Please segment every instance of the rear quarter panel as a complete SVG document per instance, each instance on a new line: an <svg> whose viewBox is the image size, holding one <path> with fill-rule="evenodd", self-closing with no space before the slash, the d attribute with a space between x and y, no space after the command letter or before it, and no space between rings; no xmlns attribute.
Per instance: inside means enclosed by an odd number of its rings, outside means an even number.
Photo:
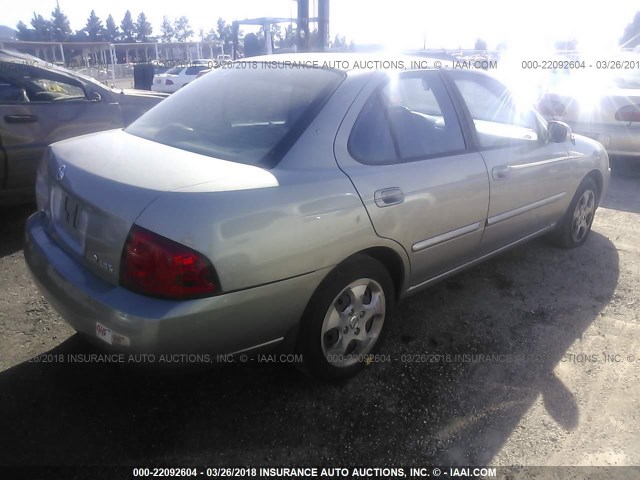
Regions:
<svg viewBox="0 0 640 480"><path fill-rule="evenodd" d="M275 186L245 190L215 192L204 184L162 194L136 220L137 224L195 249L207 255L214 265L224 291L238 290L286 279L335 265L356 252L375 246L391 247L404 261L405 271L409 272L408 257L399 245L376 235L363 204L347 176L338 168L333 151L333 144L338 127L356 94L369 79L364 75L355 75L346 79L277 166L268 172L273 176Z"/></svg>

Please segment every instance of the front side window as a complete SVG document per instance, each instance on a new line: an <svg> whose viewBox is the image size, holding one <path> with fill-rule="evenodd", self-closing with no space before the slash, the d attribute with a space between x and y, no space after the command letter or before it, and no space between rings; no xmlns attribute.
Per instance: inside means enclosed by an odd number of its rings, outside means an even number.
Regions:
<svg viewBox="0 0 640 480"><path fill-rule="evenodd" d="M514 101L507 88L496 80L490 77L466 72L456 72L448 72L452 77L472 117L481 147L486 148L494 148L518 144L533 144L538 142L538 132L539 126L537 116L531 109L519 107Z"/></svg>
<svg viewBox="0 0 640 480"><path fill-rule="evenodd" d="M128 133L177 148L217 158L269 168L273 166L314 117L319 108L341 82L345 74L334 70L310 68L269 68L258 63L256 68L218 69L204 76L193 84L192 88L181 90L154 107L127 128Z"/></svg>
<svg viewBox="0 0 640 480"><path fill-rule="evenodd" d="M362 163L373 165L399 163L459 153L465 150L465 143L455 110L444 86L437 72L412 72L397 77L393 77L380 89L375 92L365 105L354 126L349 143L351 154Z"/></svg>
<svg viewBox="0 0 640 480"><path fill-rule="evenodd" d="M14 65L10 68L6 68L8 75L0 75L0 101L7 103L24 102L43 102L73 100L85 100L85 92L81 85L73 80L55 73L51 70L47 70L18 65Z"/></svg>

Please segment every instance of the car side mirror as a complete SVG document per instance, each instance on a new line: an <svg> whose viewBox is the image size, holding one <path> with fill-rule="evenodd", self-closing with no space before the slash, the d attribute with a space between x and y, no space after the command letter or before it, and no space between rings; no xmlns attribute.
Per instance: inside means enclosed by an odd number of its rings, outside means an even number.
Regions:
<svg viewBox="0 0 640 480"><path fill-rule="evenodd" d="M571 129L569 125L563 122L557 121L550 121L547 125L547 130L549 135L549 139L554 143L563 143L568 140L573 140L573 137Z"/></svg>
<svg viewBox="0 0 640 480"><path fill-rule="evenodd" d="M101 95L98 92L94 91L89 94L89 100L93 102L100 102L102 99Z"/></svg>

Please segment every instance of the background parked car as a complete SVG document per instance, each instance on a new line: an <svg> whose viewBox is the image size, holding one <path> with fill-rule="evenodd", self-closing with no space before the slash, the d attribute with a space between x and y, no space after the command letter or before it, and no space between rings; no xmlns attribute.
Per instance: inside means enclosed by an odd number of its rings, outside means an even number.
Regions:
<svg viewBox="0 0 640 480"><path fill-rule="evenodd" d="M210 68L212 61L207 60L198 62L195 61L186 66L180 66L174 67L163 73L155 76L152 87L152 91L156 92L173 93L197 78L199 73Z"/></svg>
<svg viewBox="0 0 640 480"><path fill-rule="evenodd" d="M134 90L113 90L91 78L53 65L46 65L44 61L32 56L0 50L0 203L12 203L33 199L37 166L46 147L53 142L79 135L126 126L143 113L163 99L166 95Z"/></svg>
<svg viewBox="0 0 640 480"><path fill-rule="evenodd" d="M106 344L133 349L167 348L176 351L204 348L207 352L234 353L280 345L300 351L305 369L323 378L338 379L356 374L378 348L390 324L394 301L515 245L547 233L562 247L578 247L586 241L599 203L609 181L608 156L599 142L573 135L566 123L545 121L531 108L523 109L511 100L507 87L483 72L455 70L429 70L400 72L299 68L262 68L258 61L255 69L218 69L160 104L124 130L114 130L54 144L38 174L38 212L28 219L25 257L40 291L76 330ZM306 61L310 56L265 56L266 62ZM326 59L353 65L358 56L322 56Z"/></svg>
<svg viewBox="0 0 640 480"><path fill-rule="evenodd" d="M629 158L640 163L640 55L630 53L601 59L584 60L595 68L570 70L545 93L538 105L539 111L549 120L560 120L569 124L576 133L595 139L603 145L611 156Z"/></svg>

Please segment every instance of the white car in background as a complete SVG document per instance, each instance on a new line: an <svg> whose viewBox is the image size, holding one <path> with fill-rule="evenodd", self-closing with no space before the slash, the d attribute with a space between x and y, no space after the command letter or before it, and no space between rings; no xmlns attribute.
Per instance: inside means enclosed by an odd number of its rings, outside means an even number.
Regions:
<svg viewBox="0 0 640 480"><path fill-rule="evenodd" d="M154 76L154 80L152 86L152 91L156 92L173 93L197 78L199 72L210 68L210 61L205 60L203 61L195 61L188 64L174 67L164 73Z"/></svg>

